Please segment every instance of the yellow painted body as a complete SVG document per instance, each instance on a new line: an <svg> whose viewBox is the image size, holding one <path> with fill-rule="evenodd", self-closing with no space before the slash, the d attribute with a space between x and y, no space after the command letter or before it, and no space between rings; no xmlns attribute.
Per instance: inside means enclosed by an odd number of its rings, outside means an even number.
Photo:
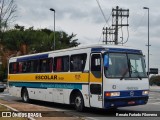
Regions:
<svg viewBox="0 0 160 120"><path fill-rule="evenodd" d="M101 83L102 81L102 79L100 78L95 78L93 74L91 72L90 77L90 81L89 78L89 73L81 73L75 72L77 73L35 73L37 74L33 73L17 74L9 74L8 77L8 81L11 82L54 82L58 83L56 82L71 83L83 83L96 82Z"/></svg>

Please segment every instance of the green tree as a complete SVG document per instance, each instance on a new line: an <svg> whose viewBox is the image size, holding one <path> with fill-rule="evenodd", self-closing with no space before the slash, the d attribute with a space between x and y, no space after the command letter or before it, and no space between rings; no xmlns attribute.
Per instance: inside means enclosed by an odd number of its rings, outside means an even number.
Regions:
<svg viewBox="0 0 160 120"><path fill-rule="evenodd" d="M34 32L34 36L35 36L33 40L33 44L30 45L30 49L31 51L34 50L36 52L42 52L49 51L53 50L54 36L54 32L48 29L42 29L38 30L35 30ZM56 31L55 34L55 42L56 50L68 48L73 47L79 46L77 45L81 44L77 42L79 40L77 39L73 39L77 36L72 33L73 34L69 35L66 33L62 31Z"/></svg>
<svg viewBox="0 0 160 120"><path fill-rule="evenodd" d="M3 44L6 50L7 49L12 51L16 51L20 53L19 55L21 55L31 53L44 52L53 50L54 34L55 33L51 30L47 29L42 29L34 30L33 26L27 29L26 30L24 26L15 25L15 28L4 32L4 35ZM63 31L56 31L55 34L56 46L56 50L63 49L71 47L75 47L79 45L80 43L76 42L79 40L74 38L77 36L76 35L72 33L73 34L69 35L65 32Z"/></svg>
<svg viewBox="0 0 160 120"><path fill-rule="evenodd" d="M149 80L149 84L152 85L156 85L160 86L160 75L152 75Z"/></svg>

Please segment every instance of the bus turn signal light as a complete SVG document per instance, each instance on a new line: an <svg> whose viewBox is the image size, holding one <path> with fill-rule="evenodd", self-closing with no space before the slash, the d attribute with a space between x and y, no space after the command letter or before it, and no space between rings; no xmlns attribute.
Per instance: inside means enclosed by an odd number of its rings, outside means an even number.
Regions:
<svg viewBox="0 0 160 120"><path fill-rule="evenodd" d="M111 93L110 92L106 92L105 95L106 97L110 97L111 95Z"/></svg>
<svg viewBox="0 0 160 120"><path fill-rule="evenodd" d="M106 92L105 95L107 97L113 97L120 96L120 92Z"/></svg>

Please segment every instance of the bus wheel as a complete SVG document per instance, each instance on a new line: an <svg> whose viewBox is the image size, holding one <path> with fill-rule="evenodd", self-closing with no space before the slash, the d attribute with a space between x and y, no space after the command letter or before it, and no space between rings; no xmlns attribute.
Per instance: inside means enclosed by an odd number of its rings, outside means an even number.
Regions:
<svg viewBox="0 0 160 120"><path fill-rule="evenodd" d="M27 89L26 88L22 90L22 98L23 102L29 102L29 97Z"/></svg>
<svg viewBox="0 0 160 120"><path fill-rule="evenodd" d="M84 101L82 95L79 93L78 93L75 98L75 108L76 110L81 112L82 110L83 112L84 106Z"/></svg>

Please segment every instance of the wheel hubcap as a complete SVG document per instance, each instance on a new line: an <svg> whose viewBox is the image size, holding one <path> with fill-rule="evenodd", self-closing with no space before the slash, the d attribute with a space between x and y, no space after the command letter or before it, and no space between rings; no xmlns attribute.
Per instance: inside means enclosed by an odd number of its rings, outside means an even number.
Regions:
<svg viewBox="0 0 160 120"><path fill-rule="evenodd" d="M24 101L27 101L27 96L25 92L23 97L24 99Z"/></svg>
<svg viewBox="0 0 160 120"><path fill-rule="evenodd" d="M76 97L76 98L75 102L76 106L80 106L81 104L81 98L80 97Z"/></svg>

